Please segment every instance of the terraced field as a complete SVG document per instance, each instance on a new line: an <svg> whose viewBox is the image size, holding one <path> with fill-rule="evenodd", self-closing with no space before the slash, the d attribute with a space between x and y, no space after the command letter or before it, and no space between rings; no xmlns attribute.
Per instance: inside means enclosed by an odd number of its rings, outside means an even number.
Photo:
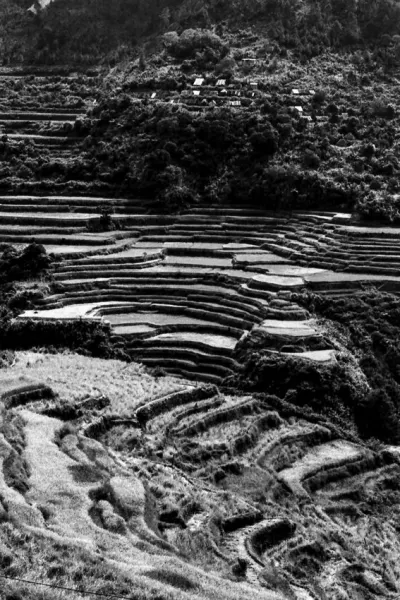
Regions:
<svg viewBox="0 0 400 600"><path fill-rule="evenodd" d="M7 140L15 144L23 142L32 143L40 149L51 152L52 157L70 157L73 153L74 145L79 142L79 138L73 134L73 125L77 118L85 114L90 98L94 91L93 82L88 77L78 76L62 78L55 75L42 76L2 71L0 75L0 130L3 136L7 136Z"/></svg>
<svg viewBox="0 0 400 600"><path fill-rule="evenodd" d="M139 201L130 203L115 199L114 205L123 229L107 234L67 234L58 246L48 246L63 259L54 268L54 292L34 311L26 312L21 318L52 318L103 317L112 323L116 335L135 358L146 364L161 366L171 373L216 382L240 368L235 358L235 342L258 326L276 338L276 352L291 338L301 338L304 342L304 360L335 360L330 346L319 347L316 355L307 344L307 338L324 337L319 323L309 323L307 313L290 300L290 292L310 289L326 294L347 295L372 285L388 290L398 290L400 281L396 265L396 228L390 229L390 238L385 237L386 232L342 223L347 217L324 214L280 216L246 208L206 206L186 211L172 218L148 214ZM93 203L101 204L105 198L47 198L49 210L67 202L76 203L74 215L65 214L65 223L80 220L79 210L88 219ZM384 256L385 263L377 262L378 252L393 252Z"/></svg>
<svg viewBox="0 0 400 600"><path fill-rule="evenodd" d="M18 353L15 363L0 375L3 423L7 413L22 418L26 447L24 454L30 473L24 492L16 490L9 478L11 445L3 448L5 480L0 477L1 497L9 515L38 534L44 531L62 543L80 542L90 554L100 546L104 562L116 560L139 580L162 559L172 573L184 573L202 589L202 598L217 598L211 594L212 585L220 589L218 598L250 598L312 600L322 597L335 598L376 597L397 598L400 575L397 558L400 548L397 534L399 459L397 448L374 450L322 419L306 419L295 406L290 408L275 397L226 394L213 384L194 385L181 379L151 377L135 365L85 358L70 354L62 356ZM52 505L53 509L43 514L37 507ZM379 530L372 532L381 514ZM183 565L188 558L193 565Z"/></svg>
<svg viewBox="0 0 400 600"><path fill-rule="evenodd" d="M72 318L93 317L108 319L113 325L116 337L134 358L148 365L161 367L170 373L217 383L241 368L235 352L237 342L255 327L261 327L276 339L271 351L280 351L293 337L303 340L303 359L327 361L335 360L331 345L315 347L306 341L324 337L318 324L299 329L296 321L308 320L308 314L290 300L290 293L308 288L323 293L345 295L372 285L388 290L397 290L399 286L397 247L400 238L396 228L374 229L353 225L349 215L328 213L277 215L247 207L205 205L168 216L151 214L145 201L131 199L47 194L39 196L25 194L0 196L0 241L21 244L33 240L42 243L62 260L55 265L53 291L35 311L25 313L22 318ZM90 100L90 81L71 78L65 81L21 79L19 93L13 96L5 83L11 102L0 121L4 131L15 144L18 135L32 136L32 143L39 146L45 142L34 137L46 130L51 154L71 152L78 140L63 138L60 128L72 122ZM110 206L119 227L113 231L93 233L105 206ZM51 98L52 106L35 103L34 84L37 94ZM74 86L81 91L83 83L86 97L73 100ZM69 92L61 102L62 90ZM55 98L60 98L60 105L54 106Z"/></svg>
<svg viewBox="0 0 400 600"><path fill-rule="evenodd" d="M267 394L242 394L228 387L229 379L242 371L242 348L253 340L269 340L265 352L322 366L338 364L339 352L325 326L292 299L292 293L306 290L343 297L372 286L397 293L400 288L399 259L400 229L358 226L349 215L330 213L276 214L243 206L200 205L175 215L154 215L143 200L81 195L10 193L0 196L0 242L24 244L36 239L55 255L51 293L18 319L102 319L111 322L114 338L137 362L100 361L70 354L56 356L17 352L16 363L0 372L0 426L16 415L21 418L26 445L1 440L0 508L37 533L73 544L77 541L95 555L100 551L111 565L118 561L140 589L163 564L176 574L155 592L179 588L180 599L192 588L200 598L255 598L292 600L398 598L400 583L398 524L400 457L397 448L368 444L321 417ZM32 81L26 78L11 95L9 82L0 81L11 100L0 117L0 125L13 144L19 144L21 135L67 161L80 141L61 134L64 126L86 107L66 93L74 87L75 78L63 81L38 80L34 85L59 106L36 101ZM25 488L17 490L9 477L10 463L27 460ZM104 207L110 205L119 227L107 232L93 232Z"/></svg>

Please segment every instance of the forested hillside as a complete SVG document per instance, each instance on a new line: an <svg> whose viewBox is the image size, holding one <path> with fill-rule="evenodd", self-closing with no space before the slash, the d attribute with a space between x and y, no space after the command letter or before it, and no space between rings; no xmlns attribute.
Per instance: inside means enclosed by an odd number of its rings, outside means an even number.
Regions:
<svg viewBox="0 0 400 600"><path fill-rule="evenodd" d="M307 59L322 53L329 48L335 49L356 45L367 46L378 43L385 50L391 43L390 36L400 35L400 8L397 0L357 1L324 0L320 2L312 0L196 0L113 0L54 0L44 9L31 0L2 0L0 7L2 18L0 27L1 53L3 64L13 64L22 60L28 63L47 64L71 62L76 63L93 63L107 59L116 61L128 52L153 36L168 31L180 31L192 27L209 27L217 23L220 33L225 27L240 28L252 25L276 42L284 49L295 51L298 56Z"/></svg>

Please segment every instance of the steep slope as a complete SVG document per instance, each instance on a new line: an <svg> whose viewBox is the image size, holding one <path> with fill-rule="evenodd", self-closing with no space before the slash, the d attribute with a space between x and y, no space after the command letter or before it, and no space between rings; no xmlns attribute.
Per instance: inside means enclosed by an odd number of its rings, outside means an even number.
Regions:
<svg viewBox="0 0 400 600"><path fill-rule="evenodd" d="M80 413L69 391L65 373L54 369L56 357L19 354L14 366L1 373L0 389L7 389L2 402L13 393L13 408L2 407L2 469L1 498L5 527L1 539L7 546L18 528L43 552L53 552L52 563L36 574L37 560L33 556L28 564L19 553L6 563L4 574L46 583L76 587L71 580L85 552L89 563L103 561L103 570L114 569L113 592L135 586L139 598L239 598L245 595L261 599L376 598L397 598L399 586L397 534L399 459L396 449L372 449L324 420L309 417L273 396L232 396L212 386L189 386L157 398L151 395L137 402L133 398L128 418L113 416L96 395L82 403ZM19 409L17 395L26 372L33 381L51 382L60 395L49 399L21 396ZM99 370L99 386L111 367L107 361L87 359L85 369ZM74 569L61 567L61 550L69 548L77 562ZM79 579L81 586L104 591L102 576L94 586L88 573ZM55 416L65 414L66 404L75 414L68 426ZM79 357L69 356L70 365L79 368Z"/></svg>

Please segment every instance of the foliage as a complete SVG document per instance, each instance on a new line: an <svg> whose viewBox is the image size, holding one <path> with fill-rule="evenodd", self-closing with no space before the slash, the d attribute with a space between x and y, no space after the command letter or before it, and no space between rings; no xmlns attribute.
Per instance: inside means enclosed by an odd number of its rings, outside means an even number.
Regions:
<svg viewBox="0 0 400 600"><path fill-rule="evenodd" d="M0 433L11 446L11 450L5 458L3 463L4 479L6 484L11 487L22 493L26 493L29 488L29 480L30 472L29 465L24 456L24 451L26 444L23 419L13 411L1 409L0 414Z"/></svg>
<svg viewBox="0 0 400 600"><path fill-rule="evenodd" d="M400 300L392 294L371 291L352 297L337 299L310 294L304 295L296 295L296 300L312 310L318 315L330 320L347 333L349 350L359 358L359 365L366 376L371 389L370 393L358 400L354 413L355 421L361 434L367 437L374 437L390 443L399 443L400 437Z"/></svg>
<svg viewBox="0 0 400 600"><path fill-rule="evenodd" d="M265 347L257 350L248 350L245 360L245 369L236 377L236 382L242 389L276 395L297 406L310 408L316 412L328 415L340 422L344 419L354 420L356 411L362 400L362 389L357 386L351 375L352 365L344 358L332 363L320 364L291 355L271 354Z"/></svg>
<svg viewBox="0 0 400 600"><path fill-rule="evenodd" d="M51 263L51 259L48 255L44 246L35 242L26 246L21 250L17 250L16 246L7 245L3 250L0 260L0 283L23 280L29 278L34 278L47 273Z"/></svg>
<svg viewBox="0 0 400 600"><path fill-rule="evenodd" d="M0 5L1 20L0 35L3 64L10 64L23 60L40 64L65 64L69 62L85 64L105 59L114 64L131 53L134 48L151 35L165 33L164 43L172 55L182 59L200 54L206 62L215 62L227 53L226 42L221 38L227 25L243 29L248 25L262 26L264 36L278 43L281 47L295 52L305 60L324 52L328 48L340 49L346 46L379 44L386 62L396 61L399 53L400 9L397 3L390 0L347 2L328 0L322 4L309 1L304 4L298 1L289 4L283 0L215 0L194 2L187 0L154 0L144 3L139 0L88 0L78 4L72 0L54 1L36 17L27 11L30 2L21 0L1 0ZM216 31L208 31L214 22Z"/></svg>
<svg viewBox="0 0 400 600"><path fill-rule="evenodd" d="M28 349L40 346L56 350L68 349L77 351L90 356L105 358L129 358L120 350L114 349L111 339L111 325L93 321L83 320L77 321L59 320L61 321L51 320L46 321L40 320L21 319L12 321L6 321L1 324L1 330L0 348L12 350Z"/></svg>
<svg viewBox="0 0 400 600"><path fill-rule="evenodd" d="M196 115L184 109L177 110L162 103L147 105L132 104L121 97L108 99L95 110L101 121L93 124L90 135L86 142L86 149L91 159L92 176L122 187L127 192L134 192L157 201L157 210L176 210L187 204L193 204L200 195L214 201L217 196L219 201L248 201L266 208L314 207L344 203L351 207L357 196L355 189L328 179L321 173L313 173L309 168L317 169L322 159L313 151L305 151L308 157L307 168L301 166L304 156L303 150L299 147L299 163L285 162L289 147L292 153L300 141L300 132L281 127L282 115L277 113L279 98L269 112L257 115L252 111L234 111L226 107Z"/></svg>
<svg viewBox="0 0 400 600"><path fill-rule="evenodd" d="M175 31L164 35L164 43L169 53L173 56L181 60L195 58L197 53L202 53L203 57L206 61L215 63L221 60L228 53L229 49L219 36L209 30L191 29L185 29L179 37Z"/></svg>
<svg viewBox="0 0 400 600"><path fill-rule="evenodd" d="M400 198L386 193L378 193L371 191L370 193L358 200L357 206L357 210L364 220L381 221L388 221L392 223L400 223Z"/></svg>

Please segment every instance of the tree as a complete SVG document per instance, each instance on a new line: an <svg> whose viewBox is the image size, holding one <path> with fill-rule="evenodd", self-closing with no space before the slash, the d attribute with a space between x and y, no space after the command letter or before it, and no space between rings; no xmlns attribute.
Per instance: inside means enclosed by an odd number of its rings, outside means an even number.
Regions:
<svg viewBox="0 0 400 600"><path fill-rule="evenodd" d="M261 131L254 132L250 137L250 142L252 146L255 153L265 155L269 157L273 155L277 151L278 147L278 143L277 136L276 132L270 126Z"/></svg>

